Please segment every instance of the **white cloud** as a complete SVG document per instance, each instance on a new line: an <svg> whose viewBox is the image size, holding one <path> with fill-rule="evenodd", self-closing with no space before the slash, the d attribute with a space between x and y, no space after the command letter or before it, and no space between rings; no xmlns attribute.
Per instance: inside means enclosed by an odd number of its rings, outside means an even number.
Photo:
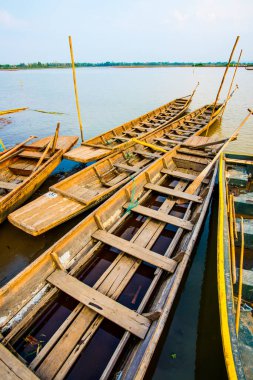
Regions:
<svg viewBox="0 0 253 380"><path fill-rule="evenodd" d="M0 8L0 27L7 29L18 29L26 26L26 22L23 20L19 19L15 17L7 11L5 10L1 10Z"/></svg>
<svg viewBox="0 0 253 380"><path fill-rule="evenodd" d="M174 18L177 22L182 23L184 23L188 18L189 20L189 14L182 12L178 10L175 10L173 13Z"/></svg>

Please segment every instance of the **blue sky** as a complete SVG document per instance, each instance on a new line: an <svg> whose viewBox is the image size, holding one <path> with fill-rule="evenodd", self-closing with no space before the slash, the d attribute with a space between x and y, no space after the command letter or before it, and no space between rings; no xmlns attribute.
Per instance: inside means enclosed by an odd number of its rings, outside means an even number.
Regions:
<svg viewBox="0 0 253 380"><path fill-rule="evenodd" d="M69 62L68 34L72 35L76 62L127 61L226 61L228 57L237 34L241 36L240 47L244 50L242 61L253 60L252 42L253 38L253 0L141 0L82 0L61 0L25 1L15 0L7 1L0 0L0 63L41 62Z"/></svg>

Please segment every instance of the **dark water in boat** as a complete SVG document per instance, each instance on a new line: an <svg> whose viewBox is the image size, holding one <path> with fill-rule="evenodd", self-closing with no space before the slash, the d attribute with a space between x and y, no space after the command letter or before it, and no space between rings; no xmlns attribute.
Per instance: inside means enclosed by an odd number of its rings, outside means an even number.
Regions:
<svg viewBox="0 0 253 380"><path fill-rule="evenodd" d="M215 254L216 223L215 212L217 201L213 207L210 227L207 221L185 284L180 297L171 326L163 336L163 343L153 362L153 371L148 374L149 378L170 379L208 378L211 373L222 380L225 376L219 331L217 300ZM198 80L201 84L191 106L192 110L214 99L224 69L196 68L170 68L168 69L82 69L77 71L80 101L84 124L85 138L89 138L133 118L175 98L189 94ZM31 110L6 116L0 119L0 135L7 147L23 140L29 135L34 134L43 137L53 132L57 121L61 121L61 134L78 134L77 119L75 108L71 70L36 70L30 71L0 72L0 110L27 106L31 108L49 111L64 112L64 115L39 113ZM13 277L86 216L85 213L39 237L32 237L5 222L0 226L0 245L1 249L0 280L1 286ZM240 88L229 104L223 118L221 128L210 131L221 136L230 134L246 114L247 107L251 106L253 96L252 83L253 73L239 68L237 79ZM33 197L40 195L47 190L49 186L78 169L78 165L65 160ZM251 153L253 145L252 134L253 123L251 119L236 142L231 145L231 149ZM173 236L173 231L165 231L163 246L167 245ZM104 340L108 333L108 324L104 328ZM209 228L211 238L207 239ZM159 253L159 247L152 247ZM118 332L114 332L117 341ZM222 95L225 96L226 85ZM175 353L176 359L170 356Z"/></svg>

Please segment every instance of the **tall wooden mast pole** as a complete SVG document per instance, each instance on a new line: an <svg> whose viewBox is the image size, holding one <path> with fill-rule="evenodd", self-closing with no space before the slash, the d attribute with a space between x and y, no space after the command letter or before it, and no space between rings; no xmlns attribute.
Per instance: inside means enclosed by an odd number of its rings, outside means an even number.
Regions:
<svg viewBox="0 0 253 380"><path fill-rule="evenodd" d="M72 68L74 87L75 95L76 105L78 116L80 130L82 143L84 141L83 130L83 128L81 116L79 103L77 86L76 81L76 76L74 58L72 44L72 39L70 35L69 38L69 43L72 66Z"/></svg>
<svg viewBox="0 0 253 380"><path fill-rule="evenodd" d="M231 91L234 81L236 74L240 61L242 53L242 51L241 49L239 56L233 76L231 82L227 95L227 97L225 101L225 104L222 112L222 116L224 112L227 104L230 98L230 94L232 97Z"/></svg>
<svg viewBox="0 0 253 380"><path fill-rule="evenodd" d="M216 98L214 103L212 112L210 120L211 120L215 111L216 106L220 95L221 90L223 86L225 78L231 62L232 60L233 55L240 37L241 36L237 36L237 37L230 55L229 60L224 73L223 76L220 86L218 90ZM208 134L208 130L207 128L206 135Z"/></svg>

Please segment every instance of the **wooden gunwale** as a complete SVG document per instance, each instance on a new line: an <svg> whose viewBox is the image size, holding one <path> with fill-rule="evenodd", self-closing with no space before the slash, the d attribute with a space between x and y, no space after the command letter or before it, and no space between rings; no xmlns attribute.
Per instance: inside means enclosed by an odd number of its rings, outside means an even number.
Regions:
<svg viewBox="0 0 253 380"><path fill-rule="evenodd" d="M34 236L41 234L75 216L95 205L101 202L136 175L138 173L127 173L126 177L109 187L105 187L102 181L102 187L97 189L97 194L89 198L79 195L71 191L74 187L77 188L79 180L80 195L82 193L81 186L86 177L90 183L90 176L95 175L101 182L100 174L102 175L104 170L103 167L106 167L109 159L113 163L122 162L126 162L126 155L130 153L140 156L142 151L144 155L156 155L156 157L146 157L151 160L138 169L143 170L155 159L159 157L155 148L160 146L155 139L160 136L164 136L167 132L179 126L185 127L185 123L201 114L205 115L205 110L208 110L208 106L205 106L181 118L177 121L156 131L151 132L140 140L152 144L155 149L143 149L140 145L129 142L128 147L120 152L115 152L101 160L67 178L50 188L50 192L57 194L57 198L53 204L53 200L46 199L48 193L44 195L13 213L9 217L9 221L17 227ZM192 136L197 136L202 133L214 123L222 109L223 105L220 105L211 121L206 120L205 125L191 134L188 138ZM57 207L58 204L63 213L50 211L51 208ZM180 142L176 142L166 150L170 151L176 147ZM41 216L41 209L46 211ZM197 155L201 155L198 150Z"/></svg>
<svg viewBox="0 0 253 380"><path fill-rule="evenodd" d="M127 217L122 206L128 201L129 193L131 193L133 184L129 183L95 211L40 257L7 285L2 288L1 295L3 316L6 310L12 311L6 317L5 324L19 312L25 304L35 296L34 287L37 293L46 286L46 280L57 266L51 256L52 251L58 255L60 260L68 253L68 260L64 265L65 269L70 268L70 275L75 275L93 258L97 251L103 244L95 243L90 237L95 231L99 230L95 216L103 228L110 231L118 227ZM97 282L95 288L105 294L116 300L129 282L142 261L120 253ZM68 328L55 346L51 350L47 357L49 361L45 359L37 366L36 373L46 378L46 373L53 373L59 378L63 378L93 335L102 319L90 313L90 321L96 321L96 329L93 323L89 330L83 332L83 345L69 347L68 361L64 361L64 354L61 358L62 362L58 364L51 360L53 356L57 354L57 345L62 348L63 337L68 338ZM143 188L148 181L147 177L151 178L153 183L161 184L168 175L160 173L162 169L170 167L172 169L176 167L172 158L178 154L173 150L147 168L148 177L143 172L135 178L136 195L140 204L151 194L151 190ZM161 234L165 224L148 218L138 232L134 235L133 242L150 249ZM32 319L38 315L51 297L45 294L45 301L43 295L39 302L40 307L33 307L32 311L27 310L20 322L13 326L12 331L2 341L10 344L20 332L27 328ZM177 200L166 199L161 206L161 212L170 213ZM179 180L176 188L182 192L188 185L189 181ZM129 268L129 272L121 274L122 280L118 278L118 266ZM82 320L82 313L87 313L84 307L75 320ZM153 230L152 234L144 238L147 228ZM57 292L52 288L50 296L55 296ZM190 209L187 209L184 214L188 218ZM115 284L111 282L116 273ZM181 235L181 233L176 233L178 239ZM41 352L47 350L45 345ZM37 279L38 275L40 279L39 286ZM79 259L74 262L75 256ZM79 339L82 334L80 330ZM15 297L15 307L13 302Z"/></svg>

